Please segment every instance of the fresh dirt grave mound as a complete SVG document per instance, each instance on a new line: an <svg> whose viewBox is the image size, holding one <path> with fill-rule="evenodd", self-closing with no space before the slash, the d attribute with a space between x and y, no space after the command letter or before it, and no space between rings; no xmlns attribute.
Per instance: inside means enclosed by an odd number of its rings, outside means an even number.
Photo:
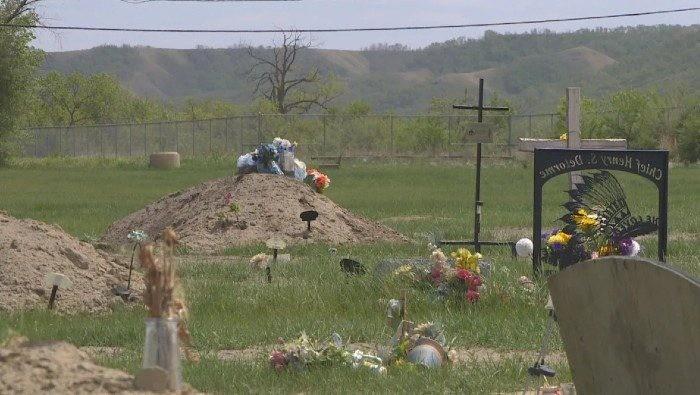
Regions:
<svg viewBox="0 0 700 395"><path fill-rule="evenodd" d="M320 242L335 244L383 241L406 242L406 238L390 228L354 215L303 183L283 176L254 173L208 181L183 191L171 194L112 224L103 235L103 241L117 245L125 244L127 234L134 229L144 230L148 235L158 235L168 226L172 227L186 246L200 252L213 252L228 247L264 242L272 237L278 237L289 243ZM307 210L315 210L319 213L318 220L313 222L311 235L305 240L306 224L299 219L300 213ZM239 210L237 214L230 212L225 196L230 192Z"/></svg>
<svg viewBox="0 0 700 395"><path fill-rule="evenodd" d="M10 345L0 346L0 394L38 394L43 393L50 394L143 394L152 393L136 390L134 384L134 377L127 373L119 370L108 368L95 364L86 352L80 350L71 344L63 342L53 342L31 343L22 338L13 338ZM198 393L186 384L182 394L193 394Z"/></svg>
<svg viewBox="0 0 700 395"><path fill-rule="evenodd" d="M128 269L110 255L74 238L55 225L49 225L35 220L19 220L0 211L0 301L0 310L12 311L47 306L51 290L44 283L45 274L55 272L67 276L72 283L71 289L59 289L54 309L64 312L88 311L92 312L107 310L115 303L124 303L114 294L113 289L119 285L125 285L128 277ZM140 274L134 271L132 278L132 288L136 297L141 294L144 286Z"/></svg>

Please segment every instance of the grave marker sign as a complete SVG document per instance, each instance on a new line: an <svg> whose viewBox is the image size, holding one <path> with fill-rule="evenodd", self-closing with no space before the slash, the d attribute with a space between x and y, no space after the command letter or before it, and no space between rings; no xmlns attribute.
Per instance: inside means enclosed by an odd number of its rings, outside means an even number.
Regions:
<svg viewBox="0 0 700 395"><path fill-rule="evenodd" d="M542 191L545 183L556 176L589 169L612 170L621 171L638 175L647 179L656 185L658 192L658 261L665 261L667 246L668 179L668 151L656 150L622 150L552 149L542 149L534 148L534 182L533 211L533 271L538 274L541 266L542 198Z"/></svg>

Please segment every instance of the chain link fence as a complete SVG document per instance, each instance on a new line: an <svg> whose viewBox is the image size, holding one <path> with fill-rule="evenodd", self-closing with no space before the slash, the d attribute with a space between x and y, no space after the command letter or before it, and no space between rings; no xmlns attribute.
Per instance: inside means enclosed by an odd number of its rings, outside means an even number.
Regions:
<svg viewBox="0 0 700 395"><path fill-rule="evenodd" d="M77 157L129 157L144 156L154 152L175 151L186 157L237 155L251 151L258 145L279 136L299 143L298 155L309 156L377 157L442 157L457 158L472 155L471 145L464 142L465 125L476 120L475 115L375 115L355 116L316 114L259 114L204 120L82 126L29 128L19 142L21 153L26 157L72 156ZM484 121L494 125L493 143L483 146L488 155L508 157L516 146L518 137L554 137L558 114L532 114L528 115L484 115Z"/></svg>

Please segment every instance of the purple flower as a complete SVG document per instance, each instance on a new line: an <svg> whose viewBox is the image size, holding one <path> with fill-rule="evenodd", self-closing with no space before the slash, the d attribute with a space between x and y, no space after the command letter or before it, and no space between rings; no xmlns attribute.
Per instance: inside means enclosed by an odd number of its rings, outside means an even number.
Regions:
<svg viewBox="0 0 700 395"><path fill-rule="evenodd" d="M624 238L619 241L618 243L618 247L621 255L627 256L631 256L633 253L634 249L633 242L632 238L627 237L629 238Z"/></svg>

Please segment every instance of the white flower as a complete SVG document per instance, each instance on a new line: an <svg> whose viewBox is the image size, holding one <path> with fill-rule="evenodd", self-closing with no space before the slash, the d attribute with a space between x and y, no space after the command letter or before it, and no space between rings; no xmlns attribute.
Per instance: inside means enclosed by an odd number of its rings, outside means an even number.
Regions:
<svg viewBox="0 0 700 395"><path fill-rule="evenodd" d="M132 241L135 242L140 242L146 240L148 236L147 235L144 231L140 230L133 230L128 233L127 238Z"/></svg>

